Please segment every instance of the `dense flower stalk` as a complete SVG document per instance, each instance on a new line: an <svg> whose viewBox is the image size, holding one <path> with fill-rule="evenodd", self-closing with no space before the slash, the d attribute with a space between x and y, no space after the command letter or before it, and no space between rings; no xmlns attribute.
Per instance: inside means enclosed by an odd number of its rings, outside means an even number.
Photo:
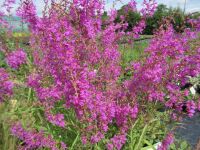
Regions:
<svg viewBox="0 0 200 150"><path fill-rule="evenodd" d="M28 23L28 24L30 28L28 29L31 29L35 27L37 23L37 19L38 19L36 12L36 8L35 5L34 5L32 0L23 0L21 4L16 13L17 16L21 17L22 21Z"/></svg>
<svg viewBox="0 0 200 150"><path fill-rule="evenodd" d="M27 131L23 128L21 124L19 124L19 123L14 126L13 126L11 130L12 134L16 136L25 143L22 149L29 149L29 150L41 148L50 148L52 150L58 150L59 148L57 146L57 142L53 140L54 139L50 136L45 136L44 132L40 131L41 132L33 131ZM66 145L61 144L61 149L64 150L66 146Z"/></svg>
<svg viewBox="0 0 200 150"><path fill-rule="evenodd" d="M18 50L14 51L9 54L8 55L6 58L7 63L11 68L18 69L21 65L26 63L27 58L27 54L25 53L23 49L16 49Z"/></svg>
<svg viewBox="0 0 200 150"><path fill-rule="evenodd" d="M9 76L7 72L4 70L6 69L0 68L0 103L5 100L5 99L7 96L11 96L13 92L13 88L14 84L9 80Z"/></svg>
<svg viewBox="0 0 200 150"><path fill-rule="evenodd" d="M173 143L174 139L174 137L173 133L170 132L170 134L169 132L163 141L161 145L161 146L158 147L158 150L168 150L169 146Z"/></svg>
<svg viewBox="0 0 200 150"><path fill-rule="evenodd" d="M16 2L16 0L4 0L3 4L3 8L5 8L8 14L9 12L10 14L12 7L13 9L13 6Z"/></svg>

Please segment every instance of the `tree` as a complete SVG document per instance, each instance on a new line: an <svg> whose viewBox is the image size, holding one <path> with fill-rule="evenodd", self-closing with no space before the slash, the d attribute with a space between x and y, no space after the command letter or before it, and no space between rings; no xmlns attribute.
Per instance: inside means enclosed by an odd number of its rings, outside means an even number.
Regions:
<svg viewBox="0 0 200 150"><path fill-rule="evenodd" d="M127 20L128 26L127 30L130 31L131 31L134 26L138 23L141 18L141 16L139 12L130 10L131 9L127 9L127 7L129 6L126 5L122 6L122 8L118 10L118 14L116 19L115 22L121 22L121 20L120 16L124 16L124 18L126 22Z"/></svg>

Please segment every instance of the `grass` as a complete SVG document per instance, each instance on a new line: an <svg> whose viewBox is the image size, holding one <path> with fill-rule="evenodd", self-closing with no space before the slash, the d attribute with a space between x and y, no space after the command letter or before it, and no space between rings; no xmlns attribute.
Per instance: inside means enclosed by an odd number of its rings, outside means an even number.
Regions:
<svg viewBox="0 0 200 150"><path fill-rule="evenodd" d="M132 45L126 44L121 44L120 47L120 51L122 55L121 54L122 58L121 65L124 69L131 61L134 61L139 60L143 53L145 48L147 47L149 42L147 41L143 41L139 42L136 42Z"/></svg>
<svg viewBox="0 0 200 150"><path fill-rule="evenodd" d="M10 134L9 123L10 125L10 120L8 120L8 115L7 113L13 110L11 108L10 106L12 105L7 104L3 103L5 104L0 104L0 149L3 150L15 150L16 148L16 138L15 138Z"/></svg>
<svg viewBox="0 0 200 150"><path fill-rule="evenodd" d="M13 37L17 38L22 37L29 37L30 35L30 33L26 32L14 32L13 35Z"/></svg>

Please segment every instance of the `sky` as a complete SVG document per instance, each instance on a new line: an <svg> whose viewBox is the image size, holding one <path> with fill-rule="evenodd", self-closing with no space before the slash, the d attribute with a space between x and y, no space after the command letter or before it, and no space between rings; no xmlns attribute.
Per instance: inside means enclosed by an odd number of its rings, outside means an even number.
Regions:
<svg viewBox="0 0 200 150"><path fill-rule="evenodd" d="M183 9L184 7L185 0L156 0L158 4L162 4L160 3L167 5L169 7L179 7ZM200 0L186 0L186 12L191 12L200 11ZM39 15L42 14L42 10L44 6L43 0L34 0L32 1L36 4L37 12ZM106 2L105 9L108 10L113 7L113 2L116 0L106 0L104 1ZM131 0L121 0L121 2L117 2L115 6L116 9L118 9L125 4L126 4ZM142 1L144 0L136 0L136 1L138 4L138 5L139 10L142 6ZM4 0L0 0L0 4L1 6ZM21 2L19 1L21 0L16 0L17 3Z"/></svg>
<svg viewBox="0 0 200 150"><path fill-rule="evenodd" d="M164 4L168 6L169 7L179 7L183 9L184 7L185 0L157 0L155 1L159 4ZM186 12L191 12L200 11L200 0L186 0ZM106 0L107 4L106 5L106 9L112 8L113 4L113 1L115 0ZM142 4L143 0L136 0L136 1L138 4L138 8L141 8L142 6ZM123 4L122 5L119 1L116 5L116 9L117 8L119 9ZM126 4L131 0L120 0L125 4Z"/></svg>

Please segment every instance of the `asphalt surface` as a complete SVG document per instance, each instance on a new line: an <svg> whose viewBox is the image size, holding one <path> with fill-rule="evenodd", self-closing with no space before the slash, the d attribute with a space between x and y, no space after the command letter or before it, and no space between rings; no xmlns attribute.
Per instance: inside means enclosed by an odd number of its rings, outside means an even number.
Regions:
<svg viewBox="0 0 200 150"><path fill-rule="evenodd" d="M187 118L183 119L183 125L181 125L181 127L176 130L176 133L177 137L187 141L192 147L193 148L194 148L197 142L200 138L200 113L196 113L192 118Z"/></svg>

